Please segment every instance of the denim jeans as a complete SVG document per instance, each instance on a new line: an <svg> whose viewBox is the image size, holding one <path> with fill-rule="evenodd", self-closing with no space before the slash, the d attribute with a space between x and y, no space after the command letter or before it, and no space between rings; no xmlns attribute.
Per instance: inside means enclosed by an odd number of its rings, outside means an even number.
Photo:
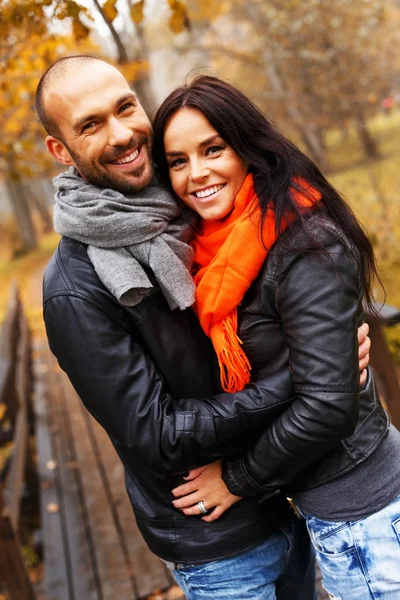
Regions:
<svg viewBox="0 0 400 600"><path fill-rule="evenodd" d="M312 542L316 550L317 558L322 575L323 585L333 600L400 600L400 495L383 509L365 518L352 522L338 522L324 521L311 516L306 516L307 526Z"/></svg>
<svg viewBox="0 0 400 600"><path fill-rule="evenodd" d="M300 520L294 518L289 524L271 535L261 544L247 551L228 558L200 564L178 564L173 571L174 578L189 600L316 600L315 583L314 556L304 523Z"/></svg>

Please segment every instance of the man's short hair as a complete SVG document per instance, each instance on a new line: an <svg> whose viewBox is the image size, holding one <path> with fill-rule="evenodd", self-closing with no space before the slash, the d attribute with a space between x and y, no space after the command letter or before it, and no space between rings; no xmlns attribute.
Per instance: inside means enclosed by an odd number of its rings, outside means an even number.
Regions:
<svg viewBox="0 0 400 600"><path fill-rule="evenodd" d="M36 110L40 121L48 134L62 141L62 135L58 125L45 108L45 95L55 80L91 62L96 61L106 62L96 57L88 55L75 55L62 58L53 63L45 72L42 76L36 89L35 102Z"/></svg>

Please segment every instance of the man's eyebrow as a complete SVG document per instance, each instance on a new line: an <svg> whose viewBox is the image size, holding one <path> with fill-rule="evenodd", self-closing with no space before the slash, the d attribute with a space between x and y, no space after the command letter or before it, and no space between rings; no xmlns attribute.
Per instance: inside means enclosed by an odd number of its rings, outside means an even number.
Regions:
<svg viewBox="0 0 400 600"><path fill-rule="evenodd" d="M89 114L74 121L72 126L74 130L78 131L84 124L89 122L95 120L101 116L101 110L97 113ZM130 92L125 94L118 99L115 103L115 108L122 104L128 100L132 102L136 105L138 101L136 94L134 92Z"/></svg>
<svg viewBox="0 0 400 600"><path fill-rule="evenodd" d="M210 137L198 144L202 147L209 145L211 143L217 139L222 139L220 135L218 134L217 134ZM168 152L165 152L165 155L171 157L176 156L180 156L185 153L181 151L172 151Z"/></svg>

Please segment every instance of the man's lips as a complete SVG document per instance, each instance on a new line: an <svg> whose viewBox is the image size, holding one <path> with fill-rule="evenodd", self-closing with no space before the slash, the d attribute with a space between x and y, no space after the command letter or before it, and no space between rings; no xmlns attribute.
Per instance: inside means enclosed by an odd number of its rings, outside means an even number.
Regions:
<svg viewBox="0 0 400 600"><path fill-rule="evenodd" d="M110 164L117 164L115 165L125 164L131 162L135 160L139 154L140 150L140 146L139 146L133 150L131 149L117 159L110 161Z"/></svg>
<svg viewBox="0 0 400 600"><path fill-rule="evenodd" d="M131 149L123 155L117 159L108 162L107 164L114 169L120 170L129 169L135 166L139 166L139 163L144 162L146 154L142 150L144 145L140 145L133 150Z"/></svg>

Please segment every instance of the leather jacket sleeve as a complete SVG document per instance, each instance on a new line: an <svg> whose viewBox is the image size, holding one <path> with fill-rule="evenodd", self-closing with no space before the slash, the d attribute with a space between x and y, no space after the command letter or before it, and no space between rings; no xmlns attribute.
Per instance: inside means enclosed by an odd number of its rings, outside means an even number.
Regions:
<svg viewBox="0 0 400 600"><path fill-rule="evenodd" d="M361 286L357 260L349 248L336 236L330 234L329 243L324 245L327 252L299 253L283 250L276 283L276 305L289 352L289 362L296 396L292 404L261 436L255 445L241 459L223 463L223 479L232 493L241 496L263 496L263 500L278 493L283 487L303 473L315 461L352 434L357 424L359 409L359 379L357 330L361 317ZM272 285L265 280L262 285Z"/></svg>
<svg viewBox="0 0 400 600"><path fill-rule="evenodd" d="M174 399L163 389L163 381L138 341L133 339L132 332L125 329L93 303L77 295L59 294L46 302L44 317L50 347L87 408L113 439L131 449L156 471L179 473L222 456L232 456L232 449L236 453L244 437L243 433L256 430L259 434L294 399L290 371L286 368L234 395L222 393L206 399Z"/></svg>

